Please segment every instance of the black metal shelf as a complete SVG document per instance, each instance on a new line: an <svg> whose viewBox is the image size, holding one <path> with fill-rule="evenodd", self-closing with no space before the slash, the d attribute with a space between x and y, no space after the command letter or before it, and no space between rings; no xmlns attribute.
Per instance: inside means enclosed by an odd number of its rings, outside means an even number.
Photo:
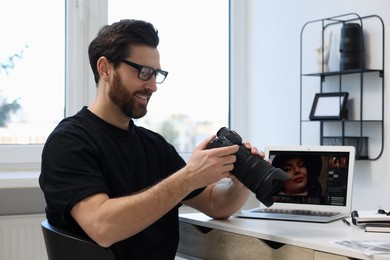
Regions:
<svg viewBox="0 0 390 260"><path fill-rule="evenodd" d="M379 69L348 69L350 70L336 71L324 72L310 73L306 74L302 74L302 76L309 76L320 77L337 76L350 74L365 73L379 72L380 77L383 77L383 70Z"/></svg>
<svg viewBox="0 0 390 260"><path fill-rule="evenodd" d="M381 123L384 121L382 120L301 120L302 123L310 123L327 122L344 123L342 122L346 123L350 122L351 123L359 123L363 122L368 123Z"/></svg>
<svg viewBox="0 0 390 260"><path fill-rule="evenodd" d="M384 56L385 48L384 25L383 21L378 15L371 15L362 17L355 13L351 13L310 21L304 24L301 31L301 38L300 49L301 53L300 62L300 76L301 74L300 84L300 144L303 144L303 126L309 123L319 123L319 143L322 145L325 139L334 137L343 144L350 139L358 139L357 143L367 142L368 147L370 143L370 138L366 136L367 130L373 132L380 131L379 136L375 136L375 140L380 138L380 147L376 147L378 152L377 154L360 154L362 147L357 148L356 159L376 160L382 155L384 147ZM381 25L373 28L380 28L382 32L381 38L382 42L381 51L381 57L377 57L381 64L372 68L364 66L363 47L361 53L360 68L354 69L348 69L333 71L324 71L324 64L323 62L321 72L309 73L303 73L303 36L307 26L312 24L321 27L322 51L322 60L324 60L324 31L335 26L340 26L352 21L360 23L361 29L363 32L363 21L365 22L369 19L377 19ZM360 84L359 88L360 93L353 97L357 103L360 110L354 111L356 119L322 120L309 120L303 113L303 103L302 101L304 88L303 77L319 77L321 80L318 85L319 93L326 93L323 85L326 77L338 77L338 84L332 87L338 87L338 92L342 92L346 80L351 80L351 77L343 79L345 75L356 75ZM364 102L363 91L365 87L363 83L366 73L378 73L381 84L381 89L380 98L381 106L377 106L379 111L375 111L375 117L380 119L371 119L365 115L363 120L363 108L367 106ZM324 133L325 125L327 130L334 128L331 132L340 132L335 137ZM353 129L360 134L354 134L346 133L346 128L351 128L351 124ZM377 45L373 46L368 46L372 49L375 48L380 49ZM360 44L364 47L363 37ZM340 123L340 127L335 128L337 123ZM330 84L336 84L332 80ZM369 148L365 147L366 151Z"/></svg>

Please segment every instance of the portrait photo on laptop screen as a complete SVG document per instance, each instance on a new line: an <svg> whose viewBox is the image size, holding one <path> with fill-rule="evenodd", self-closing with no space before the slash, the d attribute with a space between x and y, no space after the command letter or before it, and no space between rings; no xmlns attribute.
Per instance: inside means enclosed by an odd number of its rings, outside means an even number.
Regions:
<svg viewBox="0 0 390 260"><path fill-rule="evenodd" d="M289 174L291 179L285 181L280 191L273 197L273 201L279 203L287 203L310 204L340 206L345 206L347 202L348 180L349 153L337 151L323 151L319 152L295 151L270 151L269 158L272 165L283 170Z"/></svg>

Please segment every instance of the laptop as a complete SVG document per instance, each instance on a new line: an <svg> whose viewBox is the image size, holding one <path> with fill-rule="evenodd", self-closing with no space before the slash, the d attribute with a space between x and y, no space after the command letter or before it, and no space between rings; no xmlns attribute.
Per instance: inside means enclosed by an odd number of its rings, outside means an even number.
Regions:
<svg viewBox="0 0 390 260"><path fill-rule="evenodd" d="M265 149L266 158L272 165L285 171L292 176L290 180L285 181L281 190L272 196L274 204L268 208L260 203L259 207L252 209L239 211L235 216L239 217L265 219L298 221L317 222L325 223L339 219L350 215L351 209L353 176L354 172L355 156L355 146L270 146Z"/></svg>

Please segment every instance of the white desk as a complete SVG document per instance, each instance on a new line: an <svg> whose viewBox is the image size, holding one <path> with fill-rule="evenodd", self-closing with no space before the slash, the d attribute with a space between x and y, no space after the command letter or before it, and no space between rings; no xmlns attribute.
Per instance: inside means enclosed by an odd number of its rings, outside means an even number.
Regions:
<svg viewBox="0 0 390 260"><path fill-rule="evenodd" d="M369 257L363 254L329 242L337 240L390 240L390 233L370 233L352 224L348 226L340 220L325 224L301 222L266 220L248 219L233 217L227 220L215 220L201 213L193 213L189 214L180 214L181 239L178 252L183 254L197 257L201 259L327 259L348 259L352 258L363 259L390 259L390 255L376 255Z"/></svg>

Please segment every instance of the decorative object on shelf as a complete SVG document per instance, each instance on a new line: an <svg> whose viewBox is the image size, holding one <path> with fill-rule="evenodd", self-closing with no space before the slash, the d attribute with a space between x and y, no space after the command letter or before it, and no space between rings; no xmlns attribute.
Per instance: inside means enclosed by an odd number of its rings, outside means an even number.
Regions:
<svg viewBox="0 0 390 260"><path fill-rule="evenodd" d="M332 32L331 30L328 39L328 44L321 44L321 46L315 49L316 51L317 56L317 60L318 68L319 72L329 72L329 64L328 66L329 61L330 53L332 38Z"/></svg>
<svg viewBox="0 0 390 260"><path fill-rule="evenodd" d="M345 23L342 27L341 31L340 44L340 70L359 69L363 69L363 54L364 50L363 43L363 31L361 26L357 23Z"/></svg>
<svg viewBox="0 0 390 260"><path fill-rule="evenodd" d="M316 93L311 110L310 117L309 115L310 120L336 120L347 119L348 115L348 111L346 107L348 98L348 92L330 92L326 93Z"/></svg>

